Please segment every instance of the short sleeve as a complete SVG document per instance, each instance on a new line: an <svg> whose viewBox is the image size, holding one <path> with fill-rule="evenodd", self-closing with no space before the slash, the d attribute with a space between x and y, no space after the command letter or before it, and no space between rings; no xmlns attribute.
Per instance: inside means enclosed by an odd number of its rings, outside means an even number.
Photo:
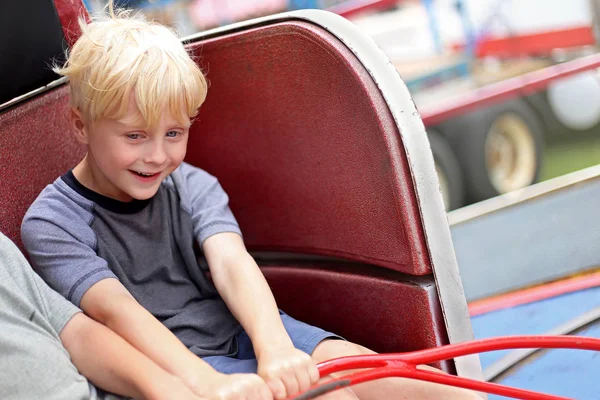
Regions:
<svg viewBox="0 0 600 400"><path fill-rule="evenodd" d="M48 315L47 316L48 320L55 331L59 334L74 315L81 311L81 310L48 286L38 275L34 273L34 280L42 297L46 302Z"/></svg>
<svg viewBox="0 0 600 400"><path fill-rule="evenodd" d="M241 230L229 206L229 200L228 196L219 183L217 178L200 169L187 164L183 163L174 174L173 178L181 199L183 207L191 214L195 238L200 245L209 237L216 234L226 232L233 232L241 235Z"/></svg>
<svg viewBox="0 0 600 400"><path fill-rule="evenodd" d="M27 213L21 227L22 241L34 267L38 273L48 285L74 304L79 307L81 299L87 290L96 283L107 278L116 278L115 274L109 269L107 262L96 254L95 248L97 244L95 234L79 210L66 206L56 199L51 197L36 200Z"/></svg>
<svg viewBox="0 0 600 400"><path fill-rule="evenodd" d="M0 275L2 279L2 284L9 286L19 294L10 297L15 310L25 310L29 308L23 304L28 303L44 316L44 320L48 322L54 331L59 334L70 319L80 310L71 303L50 288L32 269L27 261L15 245L0 232Z"/></svg>

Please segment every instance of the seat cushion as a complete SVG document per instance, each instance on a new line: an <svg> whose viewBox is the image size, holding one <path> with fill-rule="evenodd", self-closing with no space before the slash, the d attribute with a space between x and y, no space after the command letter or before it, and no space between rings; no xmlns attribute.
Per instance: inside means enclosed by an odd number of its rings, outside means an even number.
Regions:
<svg viewBox="0 0 600 400"><path fill-rule="evenodd" d="M295 318L338 334L351 341L361 344L378 352L401 352L418 350L447 344L447 336L434 282L430 277L413 277L364 265L352 265L329 262L323 263L309 262L263 262L258 260L281 309ZM437 363L437 367L450 371L452 367L450 363Z"/></svg>

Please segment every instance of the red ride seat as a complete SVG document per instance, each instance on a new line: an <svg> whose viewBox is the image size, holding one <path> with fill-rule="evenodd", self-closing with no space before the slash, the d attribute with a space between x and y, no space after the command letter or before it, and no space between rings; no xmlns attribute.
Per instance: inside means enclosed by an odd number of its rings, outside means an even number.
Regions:
<svg viewBox="0 0 600 400"><path fill-rule="evenodd" d="M189 48L199 57L210 82L208 98L191 130L187 161L217 175L230 197L230 204L241 225L247 246L251 251L269 254L267 262L257 257L281 307L293 316L334 331L349 339L385 352L422 349L448 343L412 177L398 128L381 93L363 65L341 41L319 26L293 20L245 29L189 43ZM335 257L338 261L317 262L301 261L292 254ZM359 263L348 267L346 260ZM293 253L284 258L281 253Z"/></svg>

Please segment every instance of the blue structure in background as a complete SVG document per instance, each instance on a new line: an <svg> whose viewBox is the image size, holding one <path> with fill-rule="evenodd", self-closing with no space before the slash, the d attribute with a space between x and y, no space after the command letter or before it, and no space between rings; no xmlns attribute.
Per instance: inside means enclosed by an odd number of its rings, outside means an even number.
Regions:
<svg viewBox="0 0 600 400"><path fill-rule="evenodd" d="M468 58L473 58L475 54L476 37L473 25L469 17L467 7L464 0L455 0L454 6L461 19L465 40L465 52ZM434 8L434 4L435 0L422 0L424 6L427 12L431 34L437 53L440 54L443 50L443 46L439 30L437 18Z"/></svg>
<svg viewBox="0 0 600 400"><path fill-rule="evenodd" d="M578 350L546 350L530 358L499 378L497 382L506 385L577 399L598 399L597 372L600 367L600 358L597 352ZM509 335L536 335L543 334L575 318L600 306L600 286L522 305L491 312L471 318L474 334L477 339ZM508 353L508 350L480 354L482 366L486 368ZM596 321L573 334L600 338L600 322ZM487 400L501 400L506 398L490 394Z"/></svg>
<svg viewBox="0 0 600 400"><path fill-rule="evenodd" d="M475 30L468 13L467 7L464 0L456 0L455 6L459 15L460 15L464 31L466 48L465 49L467 56L472 59L475 55L476 43L476 35Z"/></svg>
<svg viewBox="0 0 600 400"><path fill-rule="evenodd" d="M422 0L428 16L430 32L433 40L436 51L436 53L441 54L443 50L441 39L438 27L437 19L435 11L433 7L434 0Z"/></svg>
<svg viewBox="0 0 600 400"><path fill-rule="evenodd" d="M318 0L288 0L288 8L292 10L299 9L307 9L320 8L318 2L319 4Z"/></svg>

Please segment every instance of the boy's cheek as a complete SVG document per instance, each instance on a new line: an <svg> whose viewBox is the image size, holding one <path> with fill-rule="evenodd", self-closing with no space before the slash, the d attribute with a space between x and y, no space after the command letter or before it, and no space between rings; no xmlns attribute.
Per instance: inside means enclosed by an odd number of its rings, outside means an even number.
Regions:
<svg viewBox="0 0 600 400"><path fill-rule="evenodd" d="M184 160L186 155L187 149L186 145L180 152L179 151L178 157L175 158L175 162L176 166L175 168L181 164Z"/></svg>

